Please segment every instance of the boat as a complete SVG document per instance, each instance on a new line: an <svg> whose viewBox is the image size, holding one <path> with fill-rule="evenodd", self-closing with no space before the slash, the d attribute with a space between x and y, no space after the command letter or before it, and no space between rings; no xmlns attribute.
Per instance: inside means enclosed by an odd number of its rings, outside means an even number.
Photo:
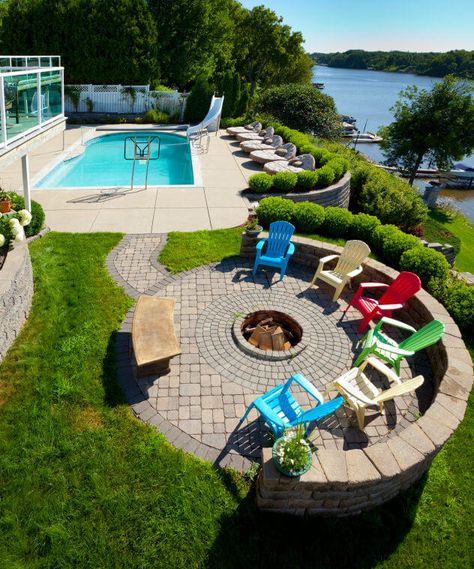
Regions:
<svg viewBox="0 0 474 569"><path fill-rule="evenodd" d="M339 116L340 117L342 121L350 124L355 125L357 119L352 116L343 114Z"/></svg>
<svg viewBox="0 0 474 569"><path fill-rule="evenodd" d="M324 89L324 83L316 82L314 82L312 83L313 87L314 87L321 90Z"/></svg>
<svg viewBox="0 0 474 569"><path fill-rule="evenodd" d="M383 138L379 136L374 133L368 131L364 133L358 132L353 133L343 134L344 137L352 139L356 143L379 143L383 141Z"/></svg>
<svg viewBox="0 0 474 569"><path fill-rule="evenodd" d="M450 171L440 174L440 182L448 188L461 188L470 189L474 188L474 167L468 165L463 163L456 163Z"/></svg>

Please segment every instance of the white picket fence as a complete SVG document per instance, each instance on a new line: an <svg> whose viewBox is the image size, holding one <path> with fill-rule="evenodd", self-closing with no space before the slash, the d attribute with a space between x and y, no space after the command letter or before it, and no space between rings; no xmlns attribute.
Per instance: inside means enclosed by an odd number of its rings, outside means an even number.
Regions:
<svg viewBox="0 0 474 569"><path fill-rule="evenodd" d="M65 85L65 112L121 113L143 113L150 109L155 109L172 114L179 112L181 120L183 115L187 96L175 91L156 91L150 90L149 85L135 85L131 86L113 85L83 85ZM67 93L68 89L74 89L80 93L80 101L76 109ZM131 89L135 95L131 96ZM90 109L92 104L92 112Z"/></svg>

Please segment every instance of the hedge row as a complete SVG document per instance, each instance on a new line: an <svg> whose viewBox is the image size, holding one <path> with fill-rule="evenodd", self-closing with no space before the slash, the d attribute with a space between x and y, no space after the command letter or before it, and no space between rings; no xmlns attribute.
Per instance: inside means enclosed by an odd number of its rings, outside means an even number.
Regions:
<svg viewBox="0 0 474 569"><path fill-rule="evenodd" d="M393 225L383 223L375 216L363 213L354 214L347 210L335 207L324 207L308 202L293 203L293 201L278 197L268 197L261 200L257 210L259 221L266 228L272 221L285 220L294 224L297 231L303 233L318 233L323 235L353 239L360 239L368 243L372 250L387 264L402 271L410 271L418 274L425 288L443 303L459 326L470 335L474 329L474 287L470 288L465 283L453 282L450 277L450 267L444 256L438 252L424 247L417 237L405 233Z"/></svg>
<svg viewBox="0 0 474 569"><path fill-rule="evenodd" d="M318 173L313 187L325 187L333 182L323 179L324 175L331 178L331 170L336 157L343 162L345 169L351 171L351 197L350 210L375 215L382 223L393 224L405 230L413 228L425 221L427 213L427 209L417 191L404 181L388 173L372 164L360 153L348 148L344 145L315 139L309 135L300 132L263 117L257 117L266 126L273 126L276 134L282 136L286 141L291 142L297 147L299 153L310 153L315 157ZM233 126L245 124L251 119L241 117L226 126ZM299 179L297 186L306 189L310 188L313 181L309 175L305 185ZM257 187L265 186L265 182L254 182ZM257 193L259 188L252 188ZM339 178L335 176L333 181ZM268 191L269 188L260 192Z"/></svg>

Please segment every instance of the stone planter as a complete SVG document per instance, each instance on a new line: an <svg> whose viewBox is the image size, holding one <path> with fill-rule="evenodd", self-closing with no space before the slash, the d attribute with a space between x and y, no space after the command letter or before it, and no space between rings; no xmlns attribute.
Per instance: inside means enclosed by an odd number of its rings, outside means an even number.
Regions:
<svg viewBox="0 0 474 569"><path fill-rule="evenodd" d="M272 450L272 455L274 464L278 471L284 475L288 477L293 478L299 477L307 473L310 469L312 465L312 452L310 448L308 448L308 453L307 460L306 464L304 468L298 471L290 471L285 468L279 461L277 453L278 446L284 441L283 436L275 441Z"/></svg>
<svg viewBox="0 0 474 569"><path fill-rule="evenodd" d="M258 226L254 229L248 229L244 228L245 235L250 238L257 238L259 234L263 231L263 227L259 225L256 225Z"/></svg>

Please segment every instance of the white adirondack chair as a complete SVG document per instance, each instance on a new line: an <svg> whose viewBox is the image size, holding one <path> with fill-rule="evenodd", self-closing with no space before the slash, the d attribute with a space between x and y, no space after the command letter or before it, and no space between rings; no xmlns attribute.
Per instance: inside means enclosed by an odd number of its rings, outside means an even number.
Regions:
<svg viewBox="0 0 474 569"><path fill-rule="evenodd" d="M363 431L365 424L365 411L367 407L374 406L379 406L380 414L384 413L383 403L396 397L415 390L422 385L424 381L424 377L420 375L406 381L402 382L394 371L389 368L379 360L373 357L368 357L360 366L352 369L344 374L329 386L326 390L336 389L344 398L346 403L355 411L359 428ZM390 382L395 382L395 385L385 390L381 391L374 386L364 373L365 367L369 364L383 374L384 374Z"/></svg>
<svg viewBox="0 0 474 569"><path fill-rule="evenodd" d="M312 280L310 286L314 285L316 280L320 279L334 287L335 291L333 297L333 301L337 300L342 292L347 283L349 283L351 278L356 276L362 272L362 268L361 263L366 260L370 252L370 248L365 242L357 240L349 240L346 244L340 256L338 255L330 255L320 259L318 267ZM332 270L324 269L326 263L339 257L336 267Z"/></svg>

